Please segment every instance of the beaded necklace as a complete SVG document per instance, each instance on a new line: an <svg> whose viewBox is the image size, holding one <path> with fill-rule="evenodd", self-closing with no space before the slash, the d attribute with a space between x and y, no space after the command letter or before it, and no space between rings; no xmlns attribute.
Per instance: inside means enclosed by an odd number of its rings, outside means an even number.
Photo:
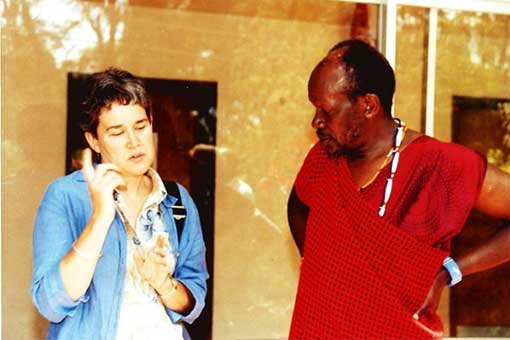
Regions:
<svg viewBox="0 0 510 340"><path fill-rule="evenodd" d="M379 216L384 216L386 210L386 206L390 198L392 189L393 179L397 170L399 161L400 153L400 147L402 142L404 138L407 127L403 121L398 118L394 118L394 120L397 124L394 140L393 147L388 153L383 163L383 164L371 180L361 188L368 186L377 176L381 170L387 163L389 158L391 158L391 163L390 174L387 179L384 191L383 199L378 211ZM300 263L301 268L304 258L302 256Z"/></svg>
<svg viewBox="0 0 510 340"><path fill-rule="evenodd" d="M404 122L397 118L393 118L397 124L396 132L395 133L393 147L389 152L387 156L388 160L391 157L390 173L386 181L383 199L378 211L379 216L384 216L386 210L386 206L388 202L391 195L393 182L394 177L398 167L400 154L400 147L405 135L406 127Z"/></svg>

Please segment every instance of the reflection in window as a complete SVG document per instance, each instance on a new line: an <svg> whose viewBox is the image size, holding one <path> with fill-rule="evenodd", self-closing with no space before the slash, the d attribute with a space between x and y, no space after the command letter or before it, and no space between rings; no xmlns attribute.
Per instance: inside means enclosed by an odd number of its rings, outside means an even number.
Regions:
<svg viewBox="0 0 510 340"><path fill-rule="evenodd" d="M105 51L114 49L122 39L126 24L120 19L125 9L125 2L119 1L114 5L108 5L101 7L88 3L70 0L66 1L48 0L41 0L32 2L26 1L21 2L13 1L7 1L3 3L5 12L10 13L4 20L11 20L15 17L15 26L22 31L26 30L26 34L39 37L46 50L53 56L56 68L60 68L66 63L78 63L91 50ZM11 14L17 12L15 16Z"/></svg>

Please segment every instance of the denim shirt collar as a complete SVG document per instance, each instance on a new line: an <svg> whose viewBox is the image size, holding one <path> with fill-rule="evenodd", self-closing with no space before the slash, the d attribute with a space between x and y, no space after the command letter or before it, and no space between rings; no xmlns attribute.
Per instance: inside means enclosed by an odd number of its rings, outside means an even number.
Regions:
<svg viewBox="0 0 510 340"><path fill-rule="evenodd" d="M162 202L162 203L166 208L170 208L177 200L177 198L167 193L166 189L165 188L164 183L159 175L154 169L150 168L149 169L150 175L153 179L154 180L154 184L158 186L164 193L164 198ZM86 182L82 169L78 171L75 171L73 174L74 180L78 182ZM95 167L98 164L94 164Z"/></svg>

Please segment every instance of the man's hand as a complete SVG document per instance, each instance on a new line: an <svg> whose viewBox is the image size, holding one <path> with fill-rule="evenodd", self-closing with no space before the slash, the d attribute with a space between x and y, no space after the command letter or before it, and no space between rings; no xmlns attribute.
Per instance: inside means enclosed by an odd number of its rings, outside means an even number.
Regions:
<svg viewBox="0 0 510 340"><path fill-rule="evenodd" d="M449 275L445 269L441 268L436 277L423 304L413 316L417 320L423 317L428 318L432 317L438 309L442 291L447 284L449 279Z"/></svg>

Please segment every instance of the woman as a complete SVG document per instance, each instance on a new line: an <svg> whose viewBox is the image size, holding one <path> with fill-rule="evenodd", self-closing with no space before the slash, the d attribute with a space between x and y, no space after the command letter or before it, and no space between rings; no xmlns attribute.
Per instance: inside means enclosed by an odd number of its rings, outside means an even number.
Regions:
<svg viewBox="0 0 510 340"><path fill-rule="evenodd" d="M89 148L84 153L82 170L56 180L50 184L39 208L34 228L33 243L33 259L32 298L39 311L51 322L47 339L189 339L182 322L190 323L198 317L204 306L207 274L205 259L205 249L197 210L188 192L179 184L181 199L187 213L181 237L177 232L171 209L177 198L167 194L164 184L155 170L151 169L155 154L152 136L152 117L149 98L141 80L123 70L110 69L92 75L92 86L82 108L87 119L83 127L88 144L101 159L101 164L93 165Z"/></svg>

